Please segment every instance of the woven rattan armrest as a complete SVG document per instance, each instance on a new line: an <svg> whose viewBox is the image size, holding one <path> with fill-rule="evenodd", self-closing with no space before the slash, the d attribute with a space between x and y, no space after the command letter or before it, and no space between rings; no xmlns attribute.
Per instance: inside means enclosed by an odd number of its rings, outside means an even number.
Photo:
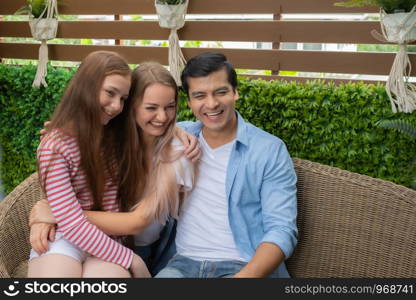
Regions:
<svg viewBox="0 0 416 300"><path fill-rule="evenodd" d="M14 273L19 264L28 259L30 249L29 238L28 216L33 205L42 198L42 193L38 181L38 175L34 173L17 186L5 199L0 202L0 277L11 277Z"/></svg>

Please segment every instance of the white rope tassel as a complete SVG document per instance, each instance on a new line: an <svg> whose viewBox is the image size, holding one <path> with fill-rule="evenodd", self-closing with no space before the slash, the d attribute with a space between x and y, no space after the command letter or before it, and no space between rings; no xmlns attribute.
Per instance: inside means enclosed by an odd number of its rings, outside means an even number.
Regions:
<svg viewBox="0 0 416 300"><path fill-rule="evenodd" d="M41 45L39 49L39 60L37 70L34 81L33 82L32 87L40 87L41 83L44 87L48 86L45 79L47 74L48 53L48 49L46 40L42 40Z"/></svg>
<svg viewBox="0 0 416 300"><path fill-rule="evenodd" d="M393 42L399 44L399 49L394 60L385 88L390 100L393 113L400 112L410 113L416 110L416 86L408 81L411 73L411 63L407 51L407 43L411 42L415 39L411 34L416 25L416 5L409 14L399 22L392 19L393 14L387 17L381 13L381 27L384 41ZM381 40L380 35L373 33L373 36L380 40Z"/></svg>
<svg viewBox="0 0 416 300"><path fill-rule="evenodd" d="M57 6L57 0L48 0L45 8L39 18L28 21L31 29L32 35L36 40L42 41L39 50L39 59L37 71L33 82L32 87L40 87L41 84L45 87L48 86L46 82L45 78L47 74L48 52L47 41L56 37L57 28L58 24L56 17L58 13ZM42 17L46 14L46 18Z"/></svg>
<svg viewBox="0 0 416 300"><path fill-rule="evenodd" d="M186 13L188 4L188 0L183 1L183 3L176 5L168 5L160 3L158 0L155 0L155 4L156 10L158 14L160 27L165 28L171 29L169 37L169 55L168 59L169 63L169 69L177 84L179 87L181 84L180 75L186 63L186 61L181 50L178 36L177 31L184 26Z"/></svg>
<svg viewBox="0 0 416 300"><path fill-rule="evenodd" d="M170 34L169 37L169 69L177 84L179 87L181 84L181 78L180 80L182 70L186 64L186 61L184 57L180 47L178 34L176 29L172 29Z"/></svg>
<svg viewBox="0 0 416 300"><path fill-rule="evenodd" d="M408 78L410 75L411 69L411 65L410 60L407 54L407 45L401 43L399 51L396 56L387 82L386 83L386 91L390 99L392 107L393 112L396 113L397 111L401 112L410 113L416 110L416 87L412 83L408 82Z"/></svg>

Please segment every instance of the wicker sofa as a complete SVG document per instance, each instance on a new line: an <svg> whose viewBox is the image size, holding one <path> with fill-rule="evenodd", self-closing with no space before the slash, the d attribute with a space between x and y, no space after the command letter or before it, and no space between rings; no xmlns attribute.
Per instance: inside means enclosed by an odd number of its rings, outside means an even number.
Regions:
<svg viewBox="0 0 416 300"><path fill-rule="evenodd" d="M298 211L299 243L293 255L287 262L289 272L294 277L416 277L416 191L385 181L353 173L336 168L300 159L293 159L298 177ZM0 277L25 277L29 250L28 235L28 214L33 204L42 197L35 173L23 182L0 203Z"/></svg>

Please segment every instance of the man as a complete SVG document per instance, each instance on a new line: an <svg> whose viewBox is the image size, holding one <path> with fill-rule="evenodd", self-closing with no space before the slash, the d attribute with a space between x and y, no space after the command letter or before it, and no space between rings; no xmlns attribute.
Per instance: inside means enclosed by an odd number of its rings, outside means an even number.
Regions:
<svg viewBox="0 0 416 300"><path fill-rule="evenodd" d="M291 159L285 145L281 140L246 122L234 108L238 97L236 72L223 54L205 53L192 58L187 64L181 76L183 87L188 96L188 104L199 122L182 122L179 126L198 137L202 152L199 168L199 176L192 192L182 205L176 230L176 254L155 277L290 277L283 261L290 256L297 242L296 211L296 176Z"/></svg>

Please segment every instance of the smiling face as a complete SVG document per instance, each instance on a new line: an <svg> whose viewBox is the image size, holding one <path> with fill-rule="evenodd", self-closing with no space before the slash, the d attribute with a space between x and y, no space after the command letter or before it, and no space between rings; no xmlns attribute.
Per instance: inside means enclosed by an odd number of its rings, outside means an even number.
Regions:
<svg viewBox="0 0 416 300"><path fill-rule="evenodd" d="M131 80L130 76L126 76L117 74L113 74L105 77L99 94L99 100L101 111L101 121L103 125L106 125L109 121L120 113L123 109L124 103L128 96L130 87Z"/></svg>
<svg viewBox="0 0 416 300"><path fill-rule="evenodd" d="M221 70L211 73L207 76L201 77L188 77L189 90L188 88L189 98L188 105L192 110L196 118L200 120L204 126L204 133L219 135L226 135L234 132L236 127L237 120L235 110L235 103L238 99L239 96L237 91L234 91L231 85L228 81L227 73L225 69L221 69Z"/></svg>
<svg viewBox="0 0 416 300"><path fill-rule="evenodd" d="M145 140L152 140L156 137L164 135L170 124L175 120L176 112L176 100L175 98L176 94L174 88L160 83L153 83L146 88L142 98L137 105L135 112L135 119L138 126L142 129Z"/></svg>

